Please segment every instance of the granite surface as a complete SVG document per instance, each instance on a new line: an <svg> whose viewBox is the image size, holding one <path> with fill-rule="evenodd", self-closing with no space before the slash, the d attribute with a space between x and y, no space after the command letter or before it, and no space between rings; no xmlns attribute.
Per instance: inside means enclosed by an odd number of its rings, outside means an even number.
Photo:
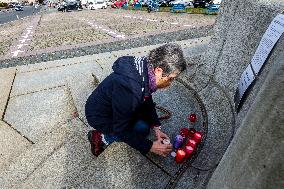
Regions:
<svg viewBox="0 0 284 189"><path fill-rule="evenodd" d="M0 147L1 145L0 152L0 168L3 170L4 167L8 165L13 159L23 152L29 147L31 146L31 143L24 138L17 132L3 121L0 121Z"/></svg>
<svg viewBox="0 0 284 189"><path fill-rule="evenodd" d="M95 162L90 163L85 171L80 176L84 178L80 184L75 188L95 188L104 189L108 188L121 189L144 188L164 188L169 180L169 176L164 172L153 164L143 156L137 151L131 148L127 145L123 143L113 143L97 158Z"/></svg>
<svg viewBox="0 0 284 189"><path fill-rule="evenodd" d="M172 117L170 119L162 121L162 131L166 133L170 138L172 143L173 143L175 136L180 133L180 128L186 127L189 128L194 128L199 131L204 132L205 130L203 123L206 118L202 115L202 104L200 104L196 98L194 91L189 88L187 88L182 84L177 81L169 88L164 90L158 91L154 94L154 101L158 104L156 105L167 109L172 113ZM169 156L165 158L150 153L149 156L151 159L162 167L169 173L173 176L175 175L181 166L180 164L176 164L173 157ZM196 113L198 119L194 124L190 123L187 119L188 115L192 113ZM163 115L161 112L157 111L159 115ZM155 139L155 137L151 135L151 139Z"/></svg>
<svg viewBox="0 0 284 189"><path fill-rule="evenodd" d="M64 50L59 50L55 52L44 53L44 52L36 55L32 55L24 57L12 58L13 59L0 60L0 68L13 67L18 65L22 65L31 64L53 60L63 59L88 55L106 52L108 52L127 49L145 46L163 43L167 42L171 42L208 36L212 34L212 26L204 26L198 28L179 30L179 31L164 33L159 33L152 35L141 37L137 37L130 39L115 41L107 43L85 46L87 47L80 47Z"/></svg>
<svg viewBox="0 0 284 189"><path fill-rule="evenodd" d="M59 124L65 122L70 119L74 108L70 102L70 98L65 88L55 88L53 89L47 90L14 97L10 99L4 119L22 134L28 138L35 143L39 142L42 136L51 131L55 128L59 126Z"/></svg>
<svg viewBox="0 0 284 189"><path fill-rule="evenodd" d="M4 114L4 113L7 103L10 93L15 75L16 69L14 68L11 68L7 69L0 69L0 84L1 82L0 89L1 93L0 94L0 118L2 118Z"/></svg>
<svg viewBox="0 0 284 189"><path fill-rule="evenodd" d="M283 126L284 120L284 101L283 94L284 90L283 86L284 78L284 63L283 59L284 53L282 53L274 63L267 77L253 103L244 119L228 149L208 184L207 188L233 188L241 189L246 188L255 188L264 189L268 188L279 189L284 187L283 179L283 158L284 148L283 144L284 138Z"/></svg>
<svg viewBox="0 0 284 189"><path fill-rule="evenodd" d="M192 166L204 170L208 170L216 168L216 167L221 159L231 141L234 134L235 124L233 114L234 116L232 106L222 90L218 85L213 83L209 83L209 85L199 93L201 99L206 109L208 120L208 129L206 138L203 145L202 149L193 163Z"/></svg>
<svg viewBox="0 0 284 189"><path fill-rule="evenodd" d="M11 164L1 171L0 178L1 188L12 188L18 186L33 172L51 155L52 155L55 150L60 148L64 142L64 141L69 140L73 138L72 132L69 132L68 125L63 125L48 133L42 136L41 140L23 153L16 157L15 157L14 161L10 163Z"/></svg>
<svg viewBox="0 0 284 189"><path fill-rule="evenodd" d="M44 188L69 188L77 186L80 181L80 176L94 159L89 149L89 144L76 135L73 136L73 137L65 141L60 148L55 151L22 183L18 188L42 188L44 185Z"/></svg>
<svg viewBox="0 0 284 189"><path fill-rule="evenodd" d="M100 69L99 65L92 62L87 62L89 63L75 64L74 64L67 66L52 67L52 68L33 71L24 72L17 74L11 94L11 96L19 95L42 90L55 87L62 86L66 84L66 79L69 77L75 76L79 74L83 74L92 73L92 70L96 71L94 70Z"/></svg>

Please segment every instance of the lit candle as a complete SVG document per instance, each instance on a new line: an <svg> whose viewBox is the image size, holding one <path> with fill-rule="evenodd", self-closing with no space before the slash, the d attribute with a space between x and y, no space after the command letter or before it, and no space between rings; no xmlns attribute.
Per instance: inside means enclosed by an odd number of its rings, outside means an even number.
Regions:
<svg viewBox="0 0 284 189"><path fill-rule="evenodd" d="M186 154L185 158L189 158L192 154L194 152L194 148L191 146L186 146L185 149Z"/></svg>
<svg viewBox="0 0 284 189"><path fill-rule="evenodd" d="M188 128L181 128L180 131L180 135L184 137L185 138L189 136L189 132L190 132Z"/></svg>
<svg viewBox="0 0 284 189"><path fill-rule="evenodd" d="M196 149L197 142L195 140L191 139L189 139L186 145L186 146L190 146L194 149Z"/></svg>
<svg viewBox="0 0 284 189"><path fill-rule="evenodd" d="M202 134L199 132L195 132L194 136L194 140L199 144L200 143L202 138Z"/></svg>
<svg viewBox="0 0 284 189"><path fill-rule="evenodd" d="M170 140L166 139L163 139L162 143L165 144L170 144Z"/></svg>
<svg viewBox="0 0 284 189"><path fill-rule="evenodd" d="M197 118L196 114L191 114L188 116L188 120L191 122L195 122L197 119Z"/></svg>
<svg viewBox="0 0 284 189"><path fill-rule="evenodd" d="M185 151L181 149L178 149L176 155L175 159L176 163L182 163L186 155Z"/></svg>
<svg viewBox="0 0 284 189"><path fill-rule="evenodd" d="M177 135L175 138L174 142L173 147L176 149L182 146L183 140L184 140L182 136L181 135Z"/></svg>

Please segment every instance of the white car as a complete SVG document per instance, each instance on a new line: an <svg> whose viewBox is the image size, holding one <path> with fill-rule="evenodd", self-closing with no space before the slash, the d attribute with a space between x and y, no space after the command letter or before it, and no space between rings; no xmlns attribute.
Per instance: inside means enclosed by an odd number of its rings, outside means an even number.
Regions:
<svg viewBox="0 0 284 189"><path fill-rule="evenodd" d="M168 4L171 5L172 5L172 6L176 4L184 4L182 5L193 7L193 5L192 0L174 0L176 1L172 1Z"/></svg>
<svg viewBox="0 0 284 189"><path fill-rule="evenodd" d="M107 7L107 5L105 1L98 1L98 2L91 4L88 6L88 9L92 10L101 9L106 9Z"/></svg>

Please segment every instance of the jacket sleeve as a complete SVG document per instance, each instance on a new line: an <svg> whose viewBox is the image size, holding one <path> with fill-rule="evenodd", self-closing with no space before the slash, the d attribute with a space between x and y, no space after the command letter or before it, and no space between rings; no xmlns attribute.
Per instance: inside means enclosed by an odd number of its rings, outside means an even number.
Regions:
<svg viewBox="0 0 284 189"><path fill-rule="evenodd" d="M158 117L156 110L156 105L153 101L152 97L151 95L150 99L149 99L152 104L153 104L151 110L151 116L152 120L150 121L152 121L151 126L160 126L161 124Z"/></svg>
<svg viewBox="0 0 284 189"><path fill-rule="evenodd" d="M133 91L128 87L118 82L114 82L112 94L112 99L113 121L113 133L117 136L124 142L141 152L143 155L149 152L152 146L153 142L133 130L134 125L131 125L135 111L135 110L139 103L139 99L135 95Z"/></svg>
<svg viewBox="0 0 284 189"><path fill-rule="evenodd" d="M152 96L148 96L140 106L138 112L139 110L139 114L151 127L156 126L160 126L161 124L158 117L156 110L156 105L153 101Z"/></svg>

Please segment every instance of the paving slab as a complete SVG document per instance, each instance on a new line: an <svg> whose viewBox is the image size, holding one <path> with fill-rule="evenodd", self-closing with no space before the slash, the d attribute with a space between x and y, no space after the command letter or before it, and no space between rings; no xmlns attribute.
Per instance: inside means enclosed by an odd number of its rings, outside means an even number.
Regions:
<svg viewBox="0 0 284 189"><path fill-rule="evenodd" d="M203 123L206 118L203 117L201 104L198 101L195 95L194 96L194 91L186 87L182 84L177 81L175 81L171 87L165 90L157 91L154 95L154 100L158 106L164 107L172 113L172 117L170 119L162 121L162 129L170 138L173 144L175 136L179 134L180 128L185 127L189 128L193 127L197 130L204 132ZM161 157L154 154L148 153L149 157L155 162L165 169L169 173L173 176L175 175L181 166L181 164L176 164L173 157L169 156L166 158ZM192 124L187 120L188 114L195 113L198 118L196 122ZM152 136L150 137L153 141L156 138ZM159 115L161 115L159 111L157 111Z"/></svg>
<svg viewBox="0 0 284 189"><path fill-rule="evenodd" d="M0 147L1 145L0 152L0 168L2 169L7 165L16 157L32 145L30 142L23 137L6 123L2 121L0 121Z"/></svg>
<svg viewBox="0 0 284 189"><path fill-rule="evenodd" d="M14 84L11 96L15 96L17 95L24 94L36 91L45 89L59 86L67 84L66 83L66 78L72 76L82 73L92 73L92 71L100 70L101 69L97 63L93 62L87 62L89 63L76 64L68 66L58 67L54 67L49 69L36 71L34 72L19 73L16 78Z"/></svg>
<svg viewBox="0 0 284 189"><path fill-rule="evenodd" d="M91 188L106 189L110 188L115 189L123 189L144 188L159 189L165 187L170 177L153 164L138 152L124 143L117 143L115 142L108 147L96 160L89 164L87 168L80 176L84 178L83 182L79 184L76 188Z"/></svg>
<svg viewBox="0 0 284 189"><path fill-rule="evenodd" d="M87 124L87 121L85 117L85 104L87 100L90 95L95 89L99 82L96 76L92 76L91 74L76 74L78 75L71 76L68 78L67 79L67 83L69 90L70 90L73 101L76 108L76 110L82 120L84 120L85 124ZM99 74L94 74L97 75Z"/></svg>
<svg viewBox="0 0 284 189"><path fill-rule="evenodd" d="M36 143L47 133L51 131L61 123L65 122L71 118L72 112L74 112L74 108L71 103L70 98L66 89L67 88L59 87L61 88L56 88L19 96L13 97L10 99L4 119L23 135L25 136L35 143Z"/></svg>
<svg viewBox="0 0 284 189"><path fill-rule="evenodd" d="M183 174L181 178L177 181L177 183L175 187L177 189L202 189L206 188L206 186L210 177L211 177L213 170L207 171L201 171L192 167L189 167Z"/></svg>
<svg viewBox="0 0 284 189"><path fill-rule="evenodd" d="M41 140L23 153L16 157L12 163L0 172L0 182L2 188L12 188L18 186L33 172L50 156L58 149L63 145L64 141L68 141L74 137L68 128L68 124L66 124L59 127L43 136Z"/></svg>
<svg viewBox="0 0 284 189"><path fill-rule="evenodd" d="M94 159L89 149L89 144L76 135L68 140L66 140L64 144L58 149L41 164L18 188L26 189L33 188L42 188L44 185L44 188L69 188L79 185L77 184L81 182L86 179L80 176Z"/></svg>
<svg viewBox="0 0 284 189"><path fill-rule="evenodd" d="M14 68L9 68L5 69L0 69L0 92L1 90L0 97L0 115L1 119L4 113L7 102L11 88L12 88L13 81L15 76L16 69Z"/></svg>
<svg viewBox="0 0 284 189"><path fill-rule="evenodd" d="M234 120L231 106L228 99L225 98L225 95L217 84L211 83L202 91L201 90L200 97L206 108L208 119L208 130L207 137L205 141L202 149L195 160L192 165L200 169L206 170L211 169L216 167L221 159L227 148L233 136L234 132Z"/></svg>
<svg viewBox="0 0 284 189"><path fill-rule="evenodd" d="M50 61L33 64L24 65L20 66L17 66L17 73L29 72L33 71L42 70L55 67L68 66L66 65L78 64L87 62L92 61L98 58L98 57L102 57L105 56L106 53L101 53L99 54L89 55L78 57L69 58L57 60Z"/></svg>

